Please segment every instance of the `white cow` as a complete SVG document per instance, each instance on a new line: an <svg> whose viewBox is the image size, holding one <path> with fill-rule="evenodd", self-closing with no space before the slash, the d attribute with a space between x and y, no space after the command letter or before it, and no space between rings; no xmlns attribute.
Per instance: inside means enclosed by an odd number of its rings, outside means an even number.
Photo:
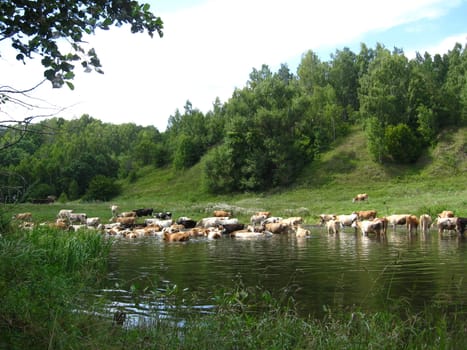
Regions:
<svg viewBox="0 0 467 350"><path fill-rule="evenodd" d="M216 227L228 221L229 219L229 217L205 217L207 218L202 218L196 225L197 227L208 228L212 227ZM238 219L237 222L238 224Z"/></svg>
<svg viewBox="0 0 467 350"><path fill-rule="evenodd" d="M441 218L437 217L436 224L438 228L438 233L441 234L446 230L452 231L456 229L457 217L447 217Z"/></svg>
<svg viewBox="0 0 467 350"><path fill-rule="evenodd" d="M87 214L85 213L72 213L74 212L70 213L69 212L68 219L70 222L71 223L86 224Z"/></svg>
<svg viewBox="0 0 467 350"><path fill-rule="evenodd" d="M57 219L69 219L69 215L73 212L73 210L67 209L61 209L57 215Z"/></svg>
<svg viewBox="0 0 467 350"><path fill-rule="evenodd" d="M149 218L144 220L145 225L149 226L152 225L157 225L161 227L162 228L167 228L171 226L174 222L172 219L163 220L155 218Z"/></svg>
<svg viewBox="0 0 467 350"><path fill-rule="evenodd" d="M380 219L376 219L371 221L370 220L356 221L351 225L356 228L358 227L361 231L363 235L364 236L368 236L369 233L373 233L377 235L377 237L381 237L381 235L384 235L385 229L385 221Z"/></svg>
<svg viewBox="0 0 467 350"><path fill-rule="evenodd" d="M432 223L432 219L430 215L428 214L422 214L419 219L421 232L425 235L428 231Z"/></svg>
<svg viewBox="0 0 467 350"><path fill-rule="evenodd" d="M111 208L112 217L116 217L118 214L120 209L119 206L115 205L113 205L109 208Z"/></svg>
<svg viewBox="0 0 467 350"><path fill-rule="evenodd" d="M340 222L341 226L342 230L343 229L346 227L352 227L352 224L358 219L358 215L355 213L351 213L353 214L346 215L346 214L337 216L337 220ZM355 233L357 231L356 227L355 229Z"/></svg>
<svg viewBox="0 0 467 350"><path fill-rule="evenodd" d="M326 223L331 220L336 220L337 216L334 214L321 214L320 216L319 214L320 224L320 225L324 225Z"/></svg>
<svg viewBox="0 0 467 350"><path fill-rule="evenodd" d="M257 225L262 225L262 224L267 218L267 216L263 214L258 215L256 214L254 215L252 215L250 219L250 224L254 227Z"/></svg>
<svg viewBox="0 0 467 350"><path fill-rule="evenodd" d="M411 214L395 214L393 215L387 216L386 219L388 220L388 224L391 224L393 227L393 232L396 232L396 226L399 225L406 225L407 219L410 215Z"/></svg>
<svg viewBox="0 0 467 350"><path fill-rule="evenodd" d="M86 218L86 225L90 227L97 227L100 223L100 218L98 217L93 217L89 218Z"/></svg>
<svg viewBox="0 0 467 350"><path fill-rule="evenodd" d="M341 227L341 225L340 221L332 219L326 222L326 226L328 234L339 234L339 231Z"/></svg>

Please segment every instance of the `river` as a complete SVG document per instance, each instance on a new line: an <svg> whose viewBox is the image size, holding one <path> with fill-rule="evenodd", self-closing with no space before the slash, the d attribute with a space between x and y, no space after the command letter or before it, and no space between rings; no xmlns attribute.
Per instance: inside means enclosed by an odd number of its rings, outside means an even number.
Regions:
<svg viewBox="0 0 467 350"><path fill-rule="evenodd" d="M187 242L168 243L157 237L149 237L134 239L116 239L112 248L108 275L101 293L106 295L111 301L110 309L123 309L129 316L132 324L149 319L156 314L160 317L170 317L170 303L166 297L175 288L197 293L199 303L193 307L202 312L209 312L212 308L212 298L215 291L243 286L248 287L258 286L274 295L289 294L295 298L299 315L320 315L325 307L332 308L355 306L371 311L379 310L389 302L403 301L417 308L423 308L426 304L449 301L461 305L467 305L467 240L454 235L444 234L439 238L437 231L409 236L403 228L394 233L390 228L386 239L357 236L352 232L343 232L336 236L327 234L323 228L312 227L312 236L305 238L298 238L293 235L274 235L268 238L240 239L225 237L216 240L194 239Z"/></svg>

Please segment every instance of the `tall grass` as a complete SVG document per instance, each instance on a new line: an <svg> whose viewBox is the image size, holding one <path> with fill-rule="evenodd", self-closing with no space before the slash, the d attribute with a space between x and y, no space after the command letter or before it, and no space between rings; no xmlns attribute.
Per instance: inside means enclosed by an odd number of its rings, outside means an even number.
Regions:
<svg viewBox="0 0 467 350"><path fill-rule="evenodd" d="M396 302L380 312L363 312L357 307L333 310L325 308L325 317L299 317L296 312L293 297L289 295L274 296L260 287L245 288L241 286L232 290L220 290L213 298L215 308L213 312L205 313L193 312L187 315L187 310L183 310L185 317L183 324L154 316L155 321L137 327L123 330L120 337L123 343L132 345L139 349L150 349L154 347L168 349L353 349L456 349L465 348L467 341L465 335L466 315L461 313L452 315L444 306L437 305L429 306L421 312L414 312L409 306Z"/></svg>
<svg viewBox="0 0 467 350"><path fill-rule="evenodd" d="M14 231L4 235L0 240L0 315L0 348L61 348L60 342L81 332L76 323L76 312L86 306L82 295L84 290L95 285L99 277L104 275L110 243L100 236L90 232L69 233L43 228L30 231Z"/></svg>

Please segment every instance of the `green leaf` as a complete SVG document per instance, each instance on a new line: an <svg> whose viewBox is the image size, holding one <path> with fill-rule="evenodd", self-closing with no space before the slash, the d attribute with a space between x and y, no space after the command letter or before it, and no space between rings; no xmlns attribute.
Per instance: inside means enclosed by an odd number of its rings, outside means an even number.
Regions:
<svg viewBox="0 0 467 350"><path fill-rule="evenodd" d="M67 81L64 83L66 83L69 88L69 89L73 91L75 87L74 86L71 82Z"/></svg>

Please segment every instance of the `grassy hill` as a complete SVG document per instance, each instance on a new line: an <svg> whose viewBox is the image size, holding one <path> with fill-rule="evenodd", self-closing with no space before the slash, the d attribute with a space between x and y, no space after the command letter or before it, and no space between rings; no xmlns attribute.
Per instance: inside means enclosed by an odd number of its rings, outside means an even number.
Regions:
<svg viewBox="0 0 467 350"><path fill-rule="evenodd" d="M323 212L345 213L360 208L375 208L385 215L396 212L409 212L417 214L427 212L433 214L445 208L456 210L461 215L467 216L466 204L467 200L467 128L445 130L432 148L413 165L382 165L374 162L367 151L364 133L360 130L356 129L347 137L338 141L331 150L325 153L302 171L292 187L276 189L263 193L223 194L214 195L208 194L203 187L202 173L203 161L186 171L176 172L171 169L155 170L151 168L140 169L137 181L123 184L124 194L115 202L124 202L131 206L148 205L190 215L201 215L209 212L214 208L231 208L237 216L247 217L256 210L271 210L274 214L284 216L299 215L311 218ZM356 193L368 192L370 199L368 203L354 204L351 200Z"/></svg>

